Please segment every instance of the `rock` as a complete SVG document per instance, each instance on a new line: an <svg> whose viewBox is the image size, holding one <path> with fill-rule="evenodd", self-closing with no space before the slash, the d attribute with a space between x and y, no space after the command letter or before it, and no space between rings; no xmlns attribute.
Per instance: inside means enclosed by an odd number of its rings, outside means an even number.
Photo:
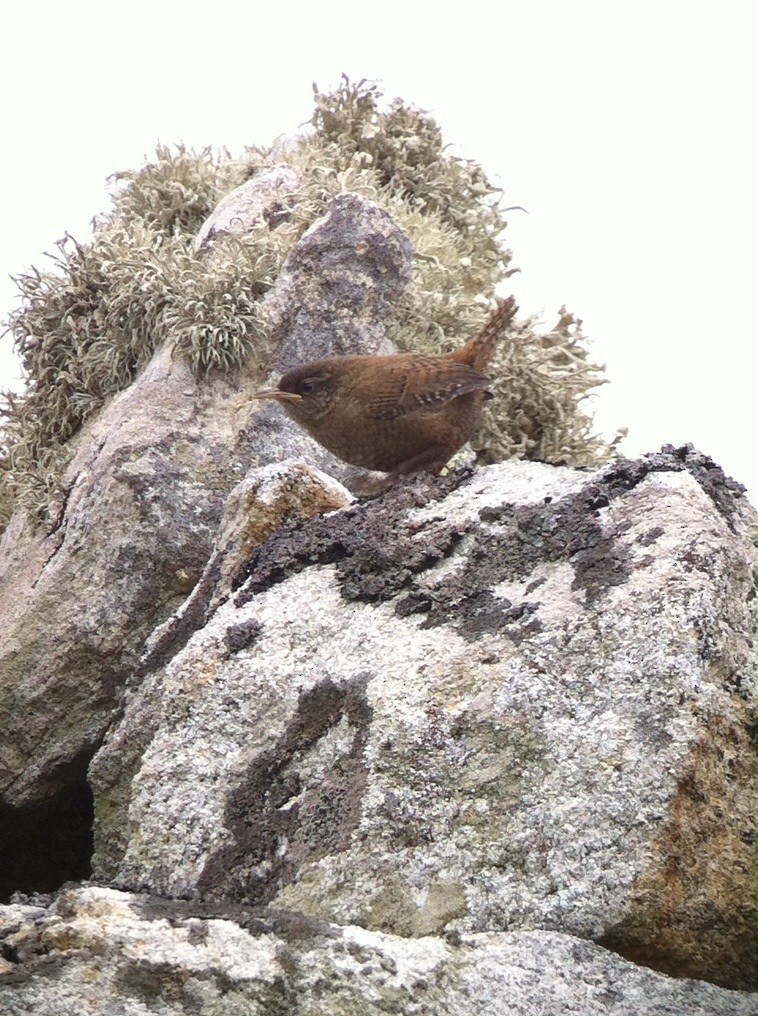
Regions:
<svg viewBox="0 0 758 1016"><path fill-rule="evenodd" d="M217 547L192 594L172 618L153 632L132 685L138 687L144 673L162 666L185 645L188 639L229 596L233 577L253 550L284 523L302 520L346 506L352 501L351 495L335 481L300 462L287 461L252 471L231 493L216 543ZM115 871L117 862L124 850L129 827L128 802L121 785L131 767L139 767L141 754L155 730L155 720L145 717L140 730L118 728L111 737L108 755L93 774L90 782L97 790L99 805L98 824L103 824L103 835L98 837L97 865L100 871ZM229 632L224 652L234 654L253 644L258 634L257 625L240 625Z"/></svg>
<svg viewBox="0 0 758 1016"><path fill-rule="evenodd" d="M127 390L114 397L73 439L74 456L64 477L66 498L52 532L32 531L21 513L14 518L0 541L0 745L0 899L16 888L56 888L64 879L86 876L88 863L69 860L89 851L93 802L86 778L86 768L120 706L126 682L134 675L148 635L177 610L197 584L208 562L227 495L251 468L294 457L329 465L339 477L350 473L284 417L266 423L269 406L251 402L250 395L262 382L261 365L252 363L238 375L197 380L181 358L163 347ZM277 342L292 331L292 341L306 356L327 350L372 351L394 311L392 301L408 280L410 257L407 240L386 214L367 201L339 199L293 251L266 303ZM301 308L316 295L320 264L334 283L334 314L341 322L336 329L329 324L328 293L322 292L310 312ZM264 187L258 198L262 208L270 196L270 179L259 173L246 191L246 200L255 205L255 182Z"/></svg>
<svg viewBox="0 0 758 1016"><path fill-rule="evenodd" d="M207 581L198 584L213 590L213 598L207 606L213 611L232 592L232 582L255 549L286 524L292 524L348 507L354 500L353 496L334 479L297 460L285 460L250 471L230 494L216 541L217 552L212 555L206 568Z"/></svg>
<svg viewBox="0 0 758 1016"><path fill-rule="evenodd" d="M281 223L289 219L297 197L297 191L305 184L302 175L292 166L282 164L258 171L252 178L226 195L219 203L201 227L194 244L195 252L201 252L212 244L213 240L220 234L241 235L264 225L273 230Z"/></svg>
<svg viewBox="0 0 758 1016"><path fill-rule="evenodd" d="M126 889L204 898L219 904L294 910L316 919L404 937L539 928L599 942L665 972L743 988L751 983L756 913L752 864L754 756L748 736L749 600L753 594L747 526L755 516L739 489L710 460L686 448L630 461L623 460L592 473L516 461L395 489L377 500L302 523L287 523L256 549L232 582L236 594L200 618L171 660L165 656L135 689L91 767L98 824L94 874Z"/></svg>
<svg viewBox="0 0 758 1016"><path fill-rule="evenodd" d="M39 891L0 909L0 1012L60 1014L367 1012L467 1013L748 1013L755 999L726 990L754 985L756 909L753 866L755 751L751 745L750 608L755 604L748 528L756 519L741 490L704 456L684 447L586 472L515 462L407 483L360 504L336 481L356 479L272 405L251 403L263 366L252 362L235 377L198 380L167 347L73 439L64 500L52 532L33 532L19 514L3 536L0 581L0 892ZM342 195L297 243L264 303L279 370L326 355L394 351L387 335L411 272L411 245L388 215L364 199ZM294 194L296 180L259 173L204 231L253 227ZM58 887L92 872L104 886Z"/></svg>
<svg viewBox="0 0 758 1016"><path fill-rule="evenodd" d="M275 372L271 379L299 364L336 355L372 354L392 354L397 350L386 334L396 318L398 301L412 277L412 249L409 241L387 213L371 202L353 195L344 195L334 199L327 214L313 224L285 261L276 283L263 300L272 340L278 349ZM372 475L345 464L324 449L270 400L254 406L250 424L256 429L250 448L254 463L263 464L291 457L302 457L354 489L362 489L362 479Z"/></svg>
<svg viewBox="0 0 758 1016"><path fill-rule="evenodd" d="M84 1012L99 1016L141 1016L148 1012L201 1016L319 1014L413 1013L417 1016L569 1016L752 1016L756 998L692 980L675 980L638 967L599 946L556 932L530 931L466 935L455 941L434 937L412 939L309 920L297 914L263 912L259 915L123 893L104 888L80 888L62 892L48 908L19 905L0 907L0 942L5 960L0 970L0 1010L8 1016L37 1013L47 1016L76 1016Z"/></svg>
<svg viewBox="0 0 758 1016"><path fill-rule="evenodd" d="M284 372L304 362L337 355L350 355L358 352L376 355L395 353L396 349L387 336L389 326L395 319L397 303L412 278L412 246L389 214L371 202L355 195L344 194L333 201L327 214L306 232L285 262L275 287L264 300L276 334L282 334L278 345L277 368Z"/></svg>
<svg viewBox="0 0 758 1016"><path fill-rule="evenodd" d="M16 516L2 538L3 566L0 578L0 615L4 636L0 654L0 739L3 744L0 785L5 804L15 809L33 808L40 800L72 792L113 715L126 677L134 668L147 635L182 603L203 572L223 506L223 495L244 475L239 459L234 457L236 385L221 379L202 385L193 379L186 365L164 349L154 358L132 387L116 396L78 437L76 453L64 477L67 499L53 532L25 529L23 516Z"/></svg>

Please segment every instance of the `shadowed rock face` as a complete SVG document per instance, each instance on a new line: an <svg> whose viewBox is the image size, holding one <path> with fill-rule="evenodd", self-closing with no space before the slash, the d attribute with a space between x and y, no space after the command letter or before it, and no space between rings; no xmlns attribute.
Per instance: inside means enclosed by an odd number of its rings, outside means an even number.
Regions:
<svg viewBox="0 0 758 1016"><path fill-rule="evenodd" d="M42 800L17 807L0 806L0 827L3 831L3 843L0 849L0 899L7 900L15 892L51 892L68 880L87 878L91 872L90 864L93 847L93 798L87 775L90 753L85 752L55 774L61 789Z"/></svg>
<svg viewBox="0 0 758 1016"><path fill-rule="evenodd" d="M267 905L404 936L543 927L603 942L660 970L740 987L750 983L755 909L750 873L752 755L747 734L747 604L752 582L744 528L750 512L739 489L705 456L672 450L588 472L514 462L394 489L380 498L303 522L292 518L227 571L226 589L162 666L146 676L90 768L98 814L95 874L125 887L249 907Z"/></svg>

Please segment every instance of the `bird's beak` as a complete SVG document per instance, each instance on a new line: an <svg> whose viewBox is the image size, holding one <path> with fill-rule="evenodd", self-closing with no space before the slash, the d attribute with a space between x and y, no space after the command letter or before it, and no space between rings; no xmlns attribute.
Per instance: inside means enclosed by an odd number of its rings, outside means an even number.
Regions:
<svg viewBox="0 0 758 1016"><path fill-rule="evenodd" d="M274 399L280 401L300 401L303 397L295 393L284 392L277 389L262 389L252 394L252 398L259 399Z"/></svg>

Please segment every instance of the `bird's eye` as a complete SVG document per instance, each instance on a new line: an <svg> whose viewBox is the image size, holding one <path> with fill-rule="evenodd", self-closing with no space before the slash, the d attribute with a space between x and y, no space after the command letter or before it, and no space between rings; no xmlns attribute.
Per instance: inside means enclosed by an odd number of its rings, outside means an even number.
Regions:
<svg viewBox="0 0 758 1016"><path fill-rule="evenodd" d="M314 391L316 386L314 381L306 379L300 383L300 389L301 393L306 394L310 394Z"/></svg>

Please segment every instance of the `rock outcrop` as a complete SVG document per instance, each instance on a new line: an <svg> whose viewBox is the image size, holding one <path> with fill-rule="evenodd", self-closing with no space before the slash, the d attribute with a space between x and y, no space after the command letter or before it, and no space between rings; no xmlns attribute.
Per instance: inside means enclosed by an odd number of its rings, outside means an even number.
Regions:
<svg viewBox="0 0 758 1016"><path fill-rule="evenodd" d="M255 550L194 633L185 631L172 659L146 676L90 767L98 814L94 875L133 890L300 911L314 918L408 936L542 927L601 942L659 969L739 987L749 983L756 913L751 868L751 754L744 690L749 658L747 610L751 584L743 498L713 465L697 454L669 452L590 473L523 463L495 465L462 477L398 489L375 501L281 528Z"/></svg>
<svg viewBox="0 0 758 1016"><path fill-rule="evenodd" d="M347 1013L746 1014L754 1010L756 940L754 678L751 650L754 514L741 487L689 446L586 470L515 461L420 478L365 501L354 500L355 478L272 405L250 405L260 370L200 381L167 347L78 434L54 530L35 533L19 514L4 533L0 584L0 856L4 907L0 907L0 1010L4 1013ZM387 332L410 275L411 246L386 211L356 195L342 195L296 245L263 303L278 369L332 353L392 351ZM211 236L284 216L298 180L273 172L255 177L207 227L202 257L220 256Z"/></svg>
<svg viewBox="0 0 758 1016"><path fill-rule="evenodd" d="M250 468L300 454L342 477L354 475L268 405L250 402L250 394L263 380L253 369L234 377L195 378L184 359L163 347L130 388L114 397L74 438L77 447L64 477L65 493L53 531L34 530L20 511L0 538L0 610L3 638L0 648L0 758L0 852L5 860L0 878L0 898L15 888L49 888L86 871L66 861L80 850L91 825L91 799L85 769L121 703L124 690L150 633L179 607L200 578L209 559L227 495ZM333 352L362 351L361 335L379 337L392 317L394 300L408 280L410 251L406 240L387 214L366 200L340 197L296 247L264 304L274 338L286 327L299 352L314 357ZM330 278L330 293L344 326L318 330L301 308L318 308L313 279L321 270Z"/></svg>
<svg viewBox="0 0 758 1016"><path fill-rule="evenodd" d="M176 901L163 901L102 889L83 888L62 893L52 906L17 905L0 910L0 938L10 959L0 959L0 1011L7 1015L79 1016L83 1012L115 1016L142 1016L146 1013L265 1016L336 1016L406 1013L422 1016L574 1014L589 1016L749 1016L756 1012L750 997L697 981L673 980L637 966L589 942L558 933L539 931L411 939L311 920L295 914L279 913L260 918L238 911L218 912Z"/></svg>

